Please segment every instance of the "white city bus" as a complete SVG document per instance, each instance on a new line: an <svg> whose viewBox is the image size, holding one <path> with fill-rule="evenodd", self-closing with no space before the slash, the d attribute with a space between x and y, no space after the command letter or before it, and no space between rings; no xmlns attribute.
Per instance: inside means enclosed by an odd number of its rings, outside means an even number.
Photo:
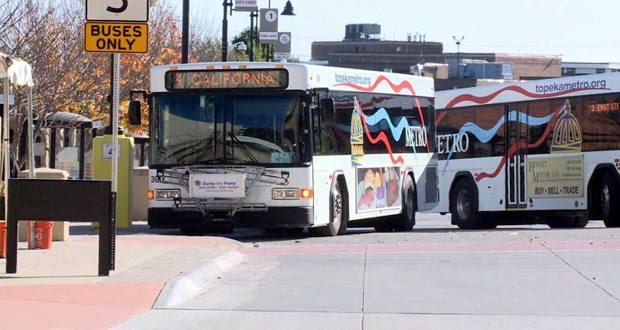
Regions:
<svg viewBox="0 0 620 330"><path fill-rule="evenodd" d="M601 74L496 85L436 92L437 150L438 154L441 198L438 206L434 211L451 214L452 223L466 229L493 228L501 224L543 223L555 228L585 227L589 220L604 220L606 226L620 226L620 184L618 172L620 168L620 74Z"/></svg>
<svg viewBox="0 0 620 330"><path fill-rule="evenodd" d="M295 64L255 63L206 63L153 67L150 98L150 183L148 221L151 227L191 230L218 227L309 228L326 235L336 235L353 226L373 226L379 230L410 231L415 223L415 212L434 208L438 199L436 158L434 154L434 88L432 79L398 74ZM129 116L137 119L139 106L133 100Z"/></svg>

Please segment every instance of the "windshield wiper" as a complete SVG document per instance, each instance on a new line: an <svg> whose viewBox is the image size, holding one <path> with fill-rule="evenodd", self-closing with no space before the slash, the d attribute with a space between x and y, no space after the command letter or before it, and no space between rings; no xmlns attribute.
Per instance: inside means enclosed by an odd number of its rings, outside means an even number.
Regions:
<svg viewBox="0 0 620 330"><path fill-rule="evenodd" d="M249 159L250 159L251 163L256 164L258 163L257 159L254 157L248 149L246 145L240 141L239 140L237 136L232 132L229 132L229 134L233 142L234 142L241 147L241 149L245 152Z"/></svg>

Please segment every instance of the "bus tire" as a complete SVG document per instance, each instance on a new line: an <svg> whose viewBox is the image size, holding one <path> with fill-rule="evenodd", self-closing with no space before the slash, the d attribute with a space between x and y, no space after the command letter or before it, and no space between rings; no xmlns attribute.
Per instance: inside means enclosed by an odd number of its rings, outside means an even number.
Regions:
<svg viewBox="0 0 620 330"><path fill-rule="evenodd" d="M608 172L605 172L602 177L599 187L601 213L605 226L610 228L615 227L620 227L620 205L616 202L620 197L620 188L618 182L614 176Z"/></svg>
<svg viewBox="0 0 620 330"><path fill-rule="evenodd" d="M457 181L452 190L450 196L450 210L452 223L456 225L461 229L471 230L476 229L491 229L497 227L493 224L486 224L482 219L478 210L479 205L478 196L471 180L463 178Z"/></svg>
<svg viewBox="0 0 620 330"><path fill-rule="evenodd" d="M402 199L402 213L394 218L394 230L398 232L407 232L412 231L415 225L416 221L416 196L413 181L411 176L407 175L403 186Z"/></svg>
<svg viewBox="0 0 620 330"><path fill-rule="evenodd" d="M545 217L547 224L550 228L557 229L581 228L585 228L589 222L589 217L587 212L578 212L573 215L553 216L549 216Z"/></svg>
<svg viewBox="0 0 620 330"><path fill-rule="evenodd" d="M332 186L330 194L330 213L330 222L326 226L315 228L311 228L311 232L317 235L322 236L336 236L340 233L343 221L343 201L341 192L339 187L339 183L336 181Z"/></svg>

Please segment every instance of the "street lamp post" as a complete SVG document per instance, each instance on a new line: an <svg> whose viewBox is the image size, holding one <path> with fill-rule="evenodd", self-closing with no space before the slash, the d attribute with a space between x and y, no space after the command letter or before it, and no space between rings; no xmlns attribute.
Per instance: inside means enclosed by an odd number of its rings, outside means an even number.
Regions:
<svg viewBox="0 0 620 330"><path fill-rule="evenodd" d="M295 16L294 9L290 0L288 1L287 1L284 9L281 15L286 16Z"/></svg>
<svg viewBox="0 0 620 330"><path fill-rule="evenodd" d="M189 61L189 15L190 9L189 0L183 0L183 11L182 34L182 63L188 63Z"/></svg>
<svg viewBox="0 0 620 330"><path fill-rule="evenodd" d="M223 0L223 13L222 36L222 62L226 62L228 53L228 8L230 8L230 15L232 15L232 10L233 4L232 0Z"/></svg>
<svg viewBox="0 0 620 330"><path fill-rule="evenodd" d="M250 13L251 22L249 34L249 58L250 62L254 61L255 59L254 46L255 39L257 35L255 31L255 25L257 31L258 21L258 12L254 11ZM255 22L255 17L256 19L256 25Z"/></svg>
<svg viewBox="0 0 620 330"><path fill-rule="evenodd" d="M464 36L460 36L458 39L456 36L453 36L453 38L457 46L457 79L460 79L460 68L461 64L460 57L460 46L463 40L464 40Z"/></svg>

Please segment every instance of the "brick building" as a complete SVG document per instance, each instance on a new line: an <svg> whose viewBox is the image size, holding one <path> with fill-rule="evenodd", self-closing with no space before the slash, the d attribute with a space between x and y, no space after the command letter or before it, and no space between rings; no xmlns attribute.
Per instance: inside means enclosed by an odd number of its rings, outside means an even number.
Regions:
<svg viewBox="0 0 620 330"><path fill-rule="evenodd" d="M477 82L478 77L466 77L462 73L466 71L464 67L467 61L475 61L493 63L507 63L512 65L512 74L514 80L529 80L560 77L562 74L561 55L510 54L502 53L443 53L443 43L426 41L424 36L409 37L407 41L389 41L380 39L380 26L376 24L351 24L346 26L344 41L313 42L312 47L312 60L326 63L330 66L365 69L379 71L389 70L400 73L411 73L411 67L418 64L433 63L444 63L449 64L449 80L437 82L438 89L475 86ZM457 69L457 57L461 62L460 69ZM457 76L457 70L461 70L461 74Z"/></svg>
<svg viewBox="0 0 620 330"><path fill-rule="evenodd" d="M423 36L410 37L407 41L385 41L380 39L380 26L376 24L351 24L346 26L345 40L341 41L325 42L313 42L312 47L312 61L326 61L329 66L333 66L381 71L388 70L401 73L409 73L412 65L419 63L443 63L443 44L438 42L426 42Z"/></svg>

